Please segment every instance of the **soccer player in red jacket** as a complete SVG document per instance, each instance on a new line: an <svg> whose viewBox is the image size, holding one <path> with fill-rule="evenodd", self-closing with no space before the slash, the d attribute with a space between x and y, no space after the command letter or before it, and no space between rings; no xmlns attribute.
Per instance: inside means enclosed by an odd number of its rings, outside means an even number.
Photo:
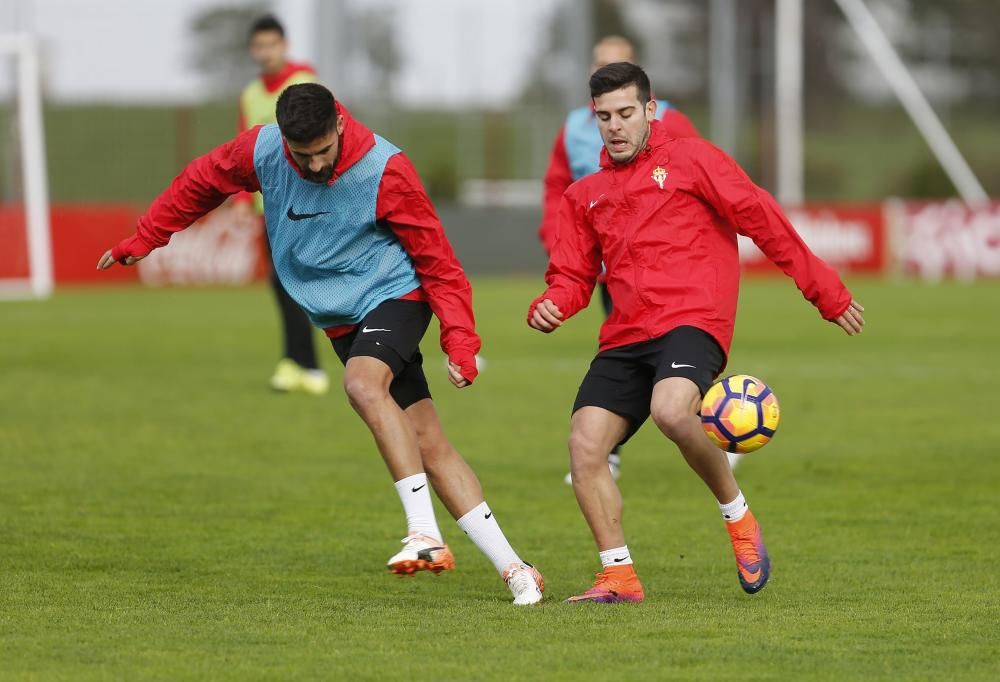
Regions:
<svg viewBox="0 0 1000 682"><path fill-rule="evenodd" d="M592 103L573 110L568 115L553 144L547 169L544 177L543 214L538 236L549 255L555 238L560 202L565 191L573 182L600 170L600 157L603 146L596 115ZM634 45L624 37L611 35L600 39L592 48L591 74L610 63L635 61ZM655 115L668 137L698 137L698 131L684 114L664 100L657 100ZM618 479L621 471L620 447L616 446L608 455L608 464L613 478ZM598 285L605 316L610 314L614 305L602 277ZM565 484L572 484L572 473L566 473ZM736 455L730 455L730 461L734 463Z"/></svg>
<svg viewBox="0 0 1000 682"><path fill-rule="evenodd" d="M733 332L739 284L737 233L749 236L795 283L822 316L852 335L863 330L862 310L833 269L814 255L799 237L772 197L752 182L730 157L701 138L671 139L655 119L648 77L639 66L614 62L591 75L590 88L604 146L600 171L573 184L561 198L559 220L546 277L548 289L529 306L528 325L545 333L552 332L588 304L604 263L614 309L600 331L600 349L581 385L574 405L569 440L573 488L597 544L603 569L592 588L568 600L598 602L642 601L644 596L622 528L622 497L606 465L609 449L628 440L650 415L659 429L677 445L690 467L701 477L718 501L734 549L741 587L751 595L766 586L771 564L759 528L723 453L704 434L698 415L702 395L725 366Z"/></svg>
<svg viewBox="0 0 1000 682"><path fill-rule="evenodd" d="M396 147L355 120L322 84L308 83L289 86L277 100L276 125L256 126L189 164L139 219L137 232L101 256L98 268L133 264L237 192L262 192L273 266L283 286L316 326L323 328L344 365L344 388L351 405L368 427L393 479L409 528L401 550L389 559L388 568L396 574L452 569L455 562L438 526L430 497L431 485L458 524L501 574L519 606L540 602L544 583L537 570L520 559L505 537L485 500L476 474L445 437L423 370L419 345L433 313L439 320L450 380L458 389L470 385L477 375L475 355L480 347L472 309L471 288L410 160Z"/></svg>

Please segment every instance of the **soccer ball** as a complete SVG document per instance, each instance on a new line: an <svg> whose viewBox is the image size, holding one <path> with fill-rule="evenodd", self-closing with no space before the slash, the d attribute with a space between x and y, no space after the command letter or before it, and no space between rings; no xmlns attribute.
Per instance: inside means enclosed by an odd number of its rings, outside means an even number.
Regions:
<svg viewBox="0 0 1000 682"><path fill-rule="evenodd" d="M722 379L711 386L704 396L701 411L702 426L711 441L720 448L733 453L747 454L763 447L774 435L780 422L780 409L776 396L765 383L750 375L734 375Z"/></svg>

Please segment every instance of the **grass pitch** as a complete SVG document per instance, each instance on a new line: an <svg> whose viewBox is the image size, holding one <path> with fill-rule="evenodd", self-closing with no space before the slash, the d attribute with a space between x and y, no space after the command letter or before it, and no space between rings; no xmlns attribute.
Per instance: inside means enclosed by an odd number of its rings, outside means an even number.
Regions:
<svg viewBox="0 0 1000 682"><path fill-rule="evenodd" d="M648 596L644 605L568 606L561 599L586 587L599 567L594 546L563 477L569 406L594 348L598 315L590 310L548 338L526 328L523 313L539 286L529 279L476 281L476 305L489 366L475 386L458 392L447 384L434 323L424 345L432 386L449 435L478 472L491 505L514 545L546 575L548 601L536 609L515 609L494 570L437 507L459 568L439 577L394 578L383 566L405 532L400 505L368 434L337 389L325 398L271 395L265 387L278 347L274 308L265 289L219 290L94 289L63 292L47 303L0 303L0 680L179 679L626 679L996 679L1000 671L1000 574L996 562L1000 465L998 284L924 286L856 280L851 287L867 308L868 330L853 340L821 320L787 280L745 282L730 369L767 380L780 398L784 421L773 443L744 461L737 475L762 525L775 564L770 586L754 598L740 592L729 544L712 497L649 423L624 452L625 530ZM323 360L337 381L342 370L324 341Z"/></svg>

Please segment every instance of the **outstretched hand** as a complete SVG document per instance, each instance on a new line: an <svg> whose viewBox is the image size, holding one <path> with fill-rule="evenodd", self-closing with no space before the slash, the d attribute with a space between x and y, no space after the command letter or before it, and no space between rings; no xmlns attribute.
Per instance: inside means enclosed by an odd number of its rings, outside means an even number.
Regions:
<svg viewBox="0 0 1000 682"><path fill-rule="evenodd" d="M864 310L863 306L855 300L852 300L846 311L832 321L842 328L847 334L852 336L862 332L865 322L861 314Z"/></svg>
<svg viewBox="0 0 1000 682"><path fill-rule="evenodd" d="M537 304L529 321L529 325L533 328L546 333L550 333L562 325L564 316L556 304L549 299L545 299Z"/></svg>
<svg viewBox="0 0 1000 682"><path fill-rule="evenodd" d="M97 265L97 270L105 270L113 266L117 262L112 255L112 250L108 249L101 257ZM141 260L145 256L138 257L126 256L122 265L131 265Z"/></svg>

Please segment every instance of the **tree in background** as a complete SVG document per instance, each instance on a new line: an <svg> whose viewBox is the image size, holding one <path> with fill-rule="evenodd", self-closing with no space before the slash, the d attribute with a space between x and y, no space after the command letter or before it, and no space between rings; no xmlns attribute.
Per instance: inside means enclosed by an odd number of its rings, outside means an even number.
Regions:
<svg viewBox="0 0 1000 682"><path fill-rule="evenodd" d="M569 1L561 4L552 15L548 27L546 44L540 49L530 70L533 75L526 84L521 96L521 101L532 106L544 108L565 109L567 91L580 92L579 103L586 101L587 87L585 81L577 86L566 84L566 74L574 72L573 63L590 65L591 56L588 48L600 37L607 35L620 35L632 41L638 52L642 52L641 38L629 27L621 0L588 0L584 2ZM566 19L570 12L589 12L593 34L588 42L586 54L570 54L574 44L568 35L568 27L578 25Z"/></svg>
<svg viewBox="0 0 1000 682"><path fill-rule="evenodd" d="M946 43L944 54L938 55L945 58L953 71L961 72L968 81L967 100L974 99L994 112L1000 110L1000 42L996 38L997 3L993 0L951 0L945 3L922 0L910 0L915 16L922 25L931 27L927 40L931 47L940 48L941 43Z"/></svg>
<svg viewBox="0 0 1000 682"><path fill-rule="evenodd" d="M237 6L227 5L208 8L195 16L190 25L194 40L194 51L191 58L191 63L210 85L213 93L220 98L230 97L238 93L247 82L257 75L252 61L247 57L247 40L250 27L253 21L260 16L271 11L271 2L253 2Z"/></svg>
<svg viewBox="0 0 1000 682"><path fill-rule="evenodd" d="M393 25L393 16L382 9L369 8L363 11L354 19L358 22L364 48L364 55L372 76L369 80L373 95L378 98L391 97L394 90L392 86L394 78L401 64L401 57L396 42L396 37Z"/></svg>

